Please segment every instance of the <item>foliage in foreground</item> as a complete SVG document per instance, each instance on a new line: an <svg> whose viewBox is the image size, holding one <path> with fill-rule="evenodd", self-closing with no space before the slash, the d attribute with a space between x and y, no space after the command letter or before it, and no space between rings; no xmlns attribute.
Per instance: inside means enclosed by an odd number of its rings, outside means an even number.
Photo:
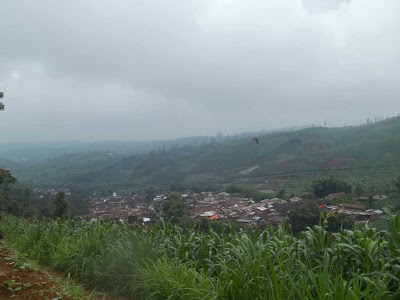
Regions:
<svg viewBox="0 0 400 300"><path fill-rule="evenodd" d="M79 279L82 283L118 294L138 297L142 299L390 299L400 297L400 225L398 216L389 216L389 230L379 232L367 226L330 234L321 226L315 226L295 237L283 226L260 233L249 231L231 229L230 233L221 235L211 231L205 234L187 231L166 224L162 227L138 228L130 229L121 224L106 222L87 223L70 220L47 221L43 220L28 221L5 216L3 225L8 245L29 257Z"/></svg>

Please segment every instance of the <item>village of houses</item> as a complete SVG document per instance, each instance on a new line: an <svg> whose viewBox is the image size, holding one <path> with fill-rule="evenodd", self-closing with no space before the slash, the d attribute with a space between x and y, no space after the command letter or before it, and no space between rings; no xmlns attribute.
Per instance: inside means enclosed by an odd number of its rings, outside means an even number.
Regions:
<svg viewBox="0 0 400 300"><path fill-rule="evenodd" d="M290 210L306 205L312 201L316 201L316 199L303 199L298 197L294 197L287 200L277 198L265 199L257 203L249 198L234 197L224 192L207 192L195 193L191 192L189 193L181 193L182 200L187 206L190 218L195 221L204 218L216 221L228 219L241 223L250 227L255 226L262 228L269 225L278 225L286 218ZM153 204L149 205L144 198L137 195L130 197L121 197L114 193L113 196L99 198L95 197L90 198L89 209L89 213L83 216L84 219L92 221L99 220L119 220L122 222L127 222L129 218L133 218L139 224L144 226L153 222L159 217L155 207L163 201L166 201L168 194L156 195L153 200ZM318 205L321 211L329 212L333 214L342 213L351 217L356 221L362 221L373 220L382 216L383 212L381 210L367 209L363 206L354 204L344 203L336 205L328 205L334 200L345 196L344 192L343 193L330 194L326 199L326 203ZM385 196L376 195L375 198L380 199Z"/></svg>

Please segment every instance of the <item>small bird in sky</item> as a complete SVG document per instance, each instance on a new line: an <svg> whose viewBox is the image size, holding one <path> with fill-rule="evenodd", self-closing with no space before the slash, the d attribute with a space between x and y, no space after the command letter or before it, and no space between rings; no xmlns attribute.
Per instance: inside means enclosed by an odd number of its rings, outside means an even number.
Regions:
<svg viewBox="0 0 400 300"><path fill-rule="evenodd" d="M256 143L258 146L259 142L259 139L257 138L253 138L253 139Z"/></svg>

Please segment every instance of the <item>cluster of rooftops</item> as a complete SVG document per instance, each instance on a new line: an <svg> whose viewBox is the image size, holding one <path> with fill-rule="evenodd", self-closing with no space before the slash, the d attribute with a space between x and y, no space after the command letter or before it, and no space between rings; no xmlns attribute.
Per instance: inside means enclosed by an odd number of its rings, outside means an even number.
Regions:
<svg viewBox="0 0 400 300"><path fill-rule="evenodd" d="M254 199L234 196L224 192L202 192L200 193L188 192L186 193L180 193L181 198L188 208L189 217L195 221L204 218L211 220L219 221L229 219L250 226L263 227L269 225L273 225L280 224L283 220L287 218L288 213L293 209L308 205L316 200L307 198L293 197L286 200L278 198L265 199L259 202L252 201ZM160 203L167 201L169 194L161 194L154 197L152 204L148 204L143 196L134 195L131 197L119 197L115 192L113 196L97 198L93 196L90 200L89 209L90 213L82 216L87 220L108 219L127 221L131 216L140 224L145 225L152 222L159 216L159 212L154 208ZM361 205L343 203L338 205L322 204L318 205L321 211L326 211L332 213L343 213L353 218L357 221L363 221L376 219L384 213L380 210L366 209ZM327 200L336 199L345 196L344 192L328 195Z"/></svg>

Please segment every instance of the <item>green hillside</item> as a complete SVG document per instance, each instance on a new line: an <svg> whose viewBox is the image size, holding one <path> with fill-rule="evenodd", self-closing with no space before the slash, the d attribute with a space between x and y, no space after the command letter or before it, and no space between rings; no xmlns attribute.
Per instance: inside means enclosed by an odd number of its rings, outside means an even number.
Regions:
<svg viewBox="0 0 400 300"><path fill-rule="evenodd" d="M329 128L315 127L297 131L260 135L258 146L251 137L231 139L223 142L214 141L208 144L196 146L183 146L170 150L158 150L146 154L126 155L103 152L71 154L52 159L46 162L15 170L17 177L26 182L38 185L50 185L78 186L90 189L96 189L108 187L116 189L130 189L171 184L176 182L189 183L205 182L219 184L227 184L235 181L253 184L259 188L270 188L290 180L295 185L322 175L339 174L344 177L350 177L355 181L383 181L396 173L400 163L400 118L396 117L373 124L353 127Z"/></svg>

